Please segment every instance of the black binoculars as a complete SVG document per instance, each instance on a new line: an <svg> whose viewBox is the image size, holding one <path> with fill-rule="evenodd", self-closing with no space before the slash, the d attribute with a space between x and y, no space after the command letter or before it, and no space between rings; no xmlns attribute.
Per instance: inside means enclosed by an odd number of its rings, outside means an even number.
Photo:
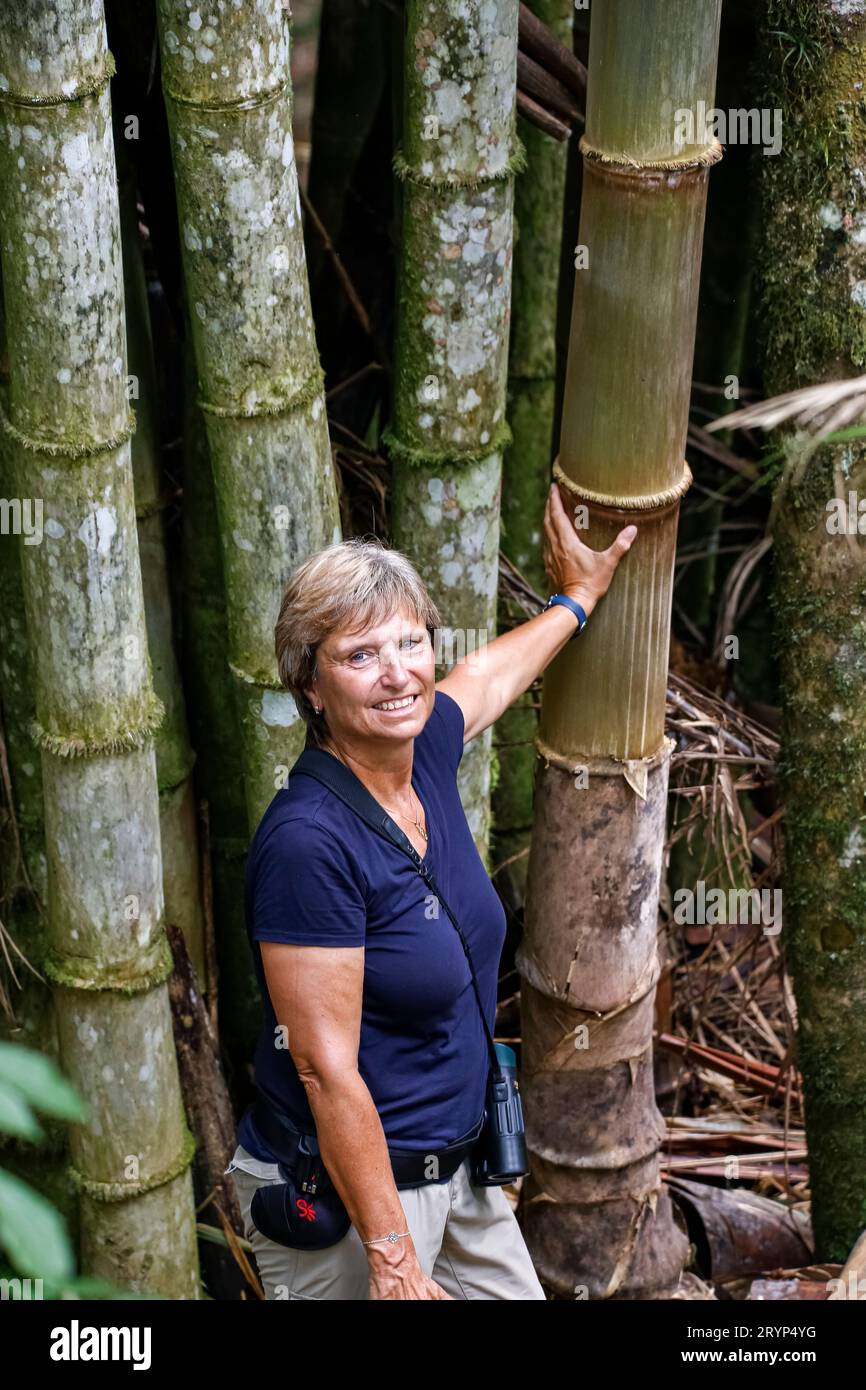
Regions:
<svg viewBox="0 0 866 1390"><path fill-rule="evenodd" d="M516 1056L512 1048L502 1043L495 1043L495 1049L499 1065L499 1074L491 1070L488 1080L484 1118L481 1131L470 1156L471 1183L477 1186L499 1186L529 1174L523 1116L517 1078Z"/></svg>

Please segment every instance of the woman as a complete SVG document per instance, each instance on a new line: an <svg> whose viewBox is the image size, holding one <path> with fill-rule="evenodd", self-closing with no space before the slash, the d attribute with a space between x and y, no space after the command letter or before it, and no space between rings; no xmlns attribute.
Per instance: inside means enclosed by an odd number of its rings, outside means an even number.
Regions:
<svg viewBox="0 0 866 1390"><path fill-rule="evenodd" d="M247 863L247 920L266 1017L255 1060L257 1092L309 1130L314 1124L322 1161L352 1221L346 1236L324 1250L294 1249L267 1239L252 1224L249 1207L259 1185L284 1181L249 1109L240 1123L238 1148L229 1167L268 1299L544 1299L517 1221L503 1188L472 1186L468 1156L443 1180L439 1159L455 1161L478 1133L483 1112L489 1054L478 1004L459 936L407 856L377 835L327 787L305 775L276 793L253 838ZM558 603L456 665L437 685L431 635L440 617L408 558L373 541L350 541L323 549L299 566L287 585L274 635L279 671L308 727L307 745L321 748L346 765L395 821L430 868L467 938L488 1025L493 1031L498 965L506 927L503 909L474 845L456 787L463 746L496 721L578 631L575 609ZM579 540L553 485L545 510L545 566L556 591L591 612L637 532L625 527L606 551L596 553ZM419 1185L397 1187L388 1146L434 1159Z"/></svg>

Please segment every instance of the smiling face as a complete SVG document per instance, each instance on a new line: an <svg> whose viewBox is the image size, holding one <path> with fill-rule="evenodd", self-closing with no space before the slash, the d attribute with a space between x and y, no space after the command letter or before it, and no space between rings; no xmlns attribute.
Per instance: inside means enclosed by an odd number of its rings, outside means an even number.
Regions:
<svg viewBox="0 0 866 1390"><path fill-rule="evenodd" d="M364 745L409 741L419 735L432 711L435 698L435 664L433 647L427 629L410 611L400 608L389 620L358 633L339 631L331 634L319 644L316 655L317 680L304 691L313 705L322 707L333 743L352 752Z"/></svg>

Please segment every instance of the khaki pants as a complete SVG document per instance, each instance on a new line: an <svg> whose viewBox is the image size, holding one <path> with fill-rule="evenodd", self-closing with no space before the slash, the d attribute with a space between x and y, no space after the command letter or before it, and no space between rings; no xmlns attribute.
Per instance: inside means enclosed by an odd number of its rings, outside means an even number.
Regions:
<svg viewBox="0 0 866 1390"><path fill-rule="evenodd" d="M511 1205L502 1187L473 1187L470 1182L468 1157L448 1181L398 1191L422 1270L455 1299L545 1300L544 1295ZM368 1263L365 1249L354 1226L337 1244L319 1251L294 1250L269 1240L251 1226L250 1207L256 1189L264 1183L282 1181L277 1165L260 1162L239 1145L226 1172L232 1176L242 1213L245 1235L251 1243L267 1300L368 1299Z"/></svg>

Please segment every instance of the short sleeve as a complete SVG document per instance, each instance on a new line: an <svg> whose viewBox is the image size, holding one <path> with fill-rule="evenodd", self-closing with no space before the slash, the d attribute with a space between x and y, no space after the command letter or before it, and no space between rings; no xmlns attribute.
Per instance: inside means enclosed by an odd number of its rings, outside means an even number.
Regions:
<svg viewBox="0 0 866 1390"><path fill-rule="evenodd" d="M364 882L360 869L353 865L350 853L327 828L313 821L299 819L285 821L276 826L264 843L258 857L253 883L251 937L258 940L300 944L344 947L365 945L366 909Z"/></svg>
<svg viewBox="0 0 866 1390"><path fill-rule="evenodd" d="M456 771L462 758L464 749L464 732L465 724L463 712L459 704L444 691L437 690L435 694L434 710L430 718L439 720L445 746L452 770Z"/></svg>

